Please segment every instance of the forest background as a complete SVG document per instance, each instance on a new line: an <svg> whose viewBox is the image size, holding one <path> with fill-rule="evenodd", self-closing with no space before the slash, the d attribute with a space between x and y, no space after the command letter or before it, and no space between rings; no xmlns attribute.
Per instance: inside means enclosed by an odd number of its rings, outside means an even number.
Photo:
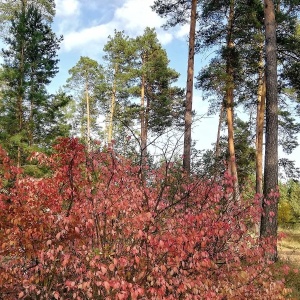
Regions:
<svg viewBox="0 0 300 300"><path fill-rule="evenodd" d="M136 0L114 0L107 2L100 0L93 0L85 2L78 0L55 0L56 12L51 28L58 36L63 35L63 40L61 44L61 48L58 52L58 72L48 87L49 93L55 93L64 85L69 77L69 71L79 60L81 56L86 56L102 64L104 53L103 49L109 37L114 35L114 30L121 31L132 38L143 34L145 27L155 28L159 42L166 51L170 61L169 66L177 71L180 75L175 85L185 88L187 68L186 63L188 52L188 42L189 24L175 26L166 30L161 27L165 24L166 19L159 17L151 8L155 0L140 1ZM199 150L212 149L212 143L216 142L218 126L218 112L214 114L208 114L209 108L209 102L201 89L194 89L193 100L193 106L196 116L193 125L193 139L195 143L195 148ZM195 56L195 76L208 64L215 54L215 49L210 49ZM299 159L300 155L299 146L290 153L283 152L280 146L279 151L280 158L287 158L292 161L296 161L296 167L300 165ZM238 117L247 119L247 115L242 108L237 108ZM6 46L0 41L1 48ZM298 118L297 113L293 117ZM297 140L300 134L296 134Z"/></svg>
<svg viewBox="0 0 300 300"><path fill-rule="evenodd" d="M155 0L147 0L143 1L135 0L113 0L108 3L102 0L92 0L85 3L79 0L56 0L56 4L57 10L53 25L53 30L59 35L61 34L65 37L59 55L60 60L59 67L59 72L53 80L50 87L54 92L68 77L68 70L77 63L80 56L87 56L102 63L103 49L109 35L113 35L114 30L124 30L126 35L133 37L141 35L146 27L155 28L158 39L167 52L171 67L181 74L176 85L186 88L186 61L188 53L188 42L189 24L179 25L166 31L162 27L166 20L158 16L151 8ZM210 149L216 141L216 134L218 126L218 114L212 115L207 115L209 104L203 97L203 92L198 89L194 89L193 102L193 107L198 117L193 127L193 139L196 143L196 149ZM197 74L209 61L214 55L214 51L210 49L204 53L196 54L195 61L195 73ZM280 150L280 158L286 157L291 160L296 162L296 166L300 167L300 150L298 146L293 152L289 154L285 153ZM244 112L240 108L238 112ZM299 133L296 139L300 139Z"/></svg>

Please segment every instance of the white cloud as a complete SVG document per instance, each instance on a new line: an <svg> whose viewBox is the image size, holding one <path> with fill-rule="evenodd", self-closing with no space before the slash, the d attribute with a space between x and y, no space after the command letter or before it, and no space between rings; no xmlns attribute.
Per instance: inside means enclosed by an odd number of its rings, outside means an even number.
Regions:
<svg viewBox="0 0 300 300"><path fill-rule="evenodd" d="M189 24L186 24L182 26L177 27L179 28L175 35L176 35L177 38L181 39L186 38L189 34L190 27Z"/></svg>
<svg viewBox="0 0 300 300"><path fill-rule="evenodd" d="M161 29L157 29L156 32L157 30L157 36L162 45L166 45L170 43L173 39L173 37L172 33L166 31Z"/></svg>
<svg viewBox="0 0 300 300"><path fill-rule="evenodd" d="M66 7L67 2L73 3L74 10L73 8L74 14L78 13L79 6L77 0L57 0L57 4L60 4L63 9L61 9L61 14L63 10L68 18L61 21L60 28L66 30L60 31L64 36L64 41L62 47L62 51L68 51L80 49L86 53L89 47L93 53L95 48L97 48L99 52L102 51L103 47L107 40L108 35L113 35L114 29L119 30L124 30L126 34L133 37L142 34L146 26L147 27L156 27L158 34L159 41L164 45L172 41L173 35L169 32L164 31L161 27L165 20L161 19L156 13L152 11L150 6L153 4L154 0L125 0L120 7L116 8L109 22L85 28L78 29L76 25L80 23L80 20L72 19L70 11L67 16ZM81 23L95 24L95 20L90 20L88 13L81 13L82 17L89 21L84 23L81 19ZM111 9L108 3L107 9ZM101 15L97 17L101 20ZM69 26L65 25L68 21Z"/></svg>
<svg viewBox="0 0 300 300"><path fill-rule="evenodd" d="M127 0L122 7L118 8L115 12L114 18L116 22L124 25L124 30L132 33L133 34L141 34L145 27L160 27L164 22L156 13L152 11L150 6L153 4L154 0Z"/></svg>
<svg viewBox="0 0 300 300"><path fill-rule="evenodd" d="M80 31L74 31L69 33L64 36L63 47L64 51L70 51L74 49L78 49L79 48L83 50L82 52L87 52L86 47L91 48L98 48L100 44L104 45L107 39L108 35L112 33L114 29L110 23L87 28ZM98 51L102 51L103 46Z"/></svg>
<svg viewBox="0 0 300 300"><path fill-rule="evenodd" d="M80 11L80 5L79 0L55 0L56 8L56 13L58 17L66 17L75 16L79 15Z"/></svg>

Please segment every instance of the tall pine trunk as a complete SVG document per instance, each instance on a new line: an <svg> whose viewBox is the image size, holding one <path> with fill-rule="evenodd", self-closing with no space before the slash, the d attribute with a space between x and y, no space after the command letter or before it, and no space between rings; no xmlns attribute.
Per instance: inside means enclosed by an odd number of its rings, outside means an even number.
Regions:
<svg viewBox="0 0 300 300"><path fill-rule="evenodd" d="M228 30L227 35L226 72L227 77L226 90L226 109L227 117L228 139L228 145L229 159L228 163L229 171L230 175L235 178L234 187L234 194L233 196L234 200L239 200L239 191L238 176L236 160L234 140L234 68L233 64L235 59L234 54L233 30L234 26L234 0L230 0L230 8L228 20Z"/></svg>
<svg viewBox="0 0 300 300"><path fill-rule="evenodd" d="M278 106L277 73L277 53L276 30L276 26L274 2L271 0L264 0L265 39L266 47L266 64L266 131L265 154L264 177L264 199L262 207L263 211L261 221L260 233L261 237L269 237L273 238L274 244L274 250L272 253L268 253L269 258L274 261L277 260L277 246L276 242L277 238L277 230L278 224L277 220L278 210L278 202L279 198L277 193L278 185Z"/></svg>
<svg viewBox="0 0 300 300"><path fill-rule="evenodd" d="M115 109L116 95L116 89L115 84L114 82L113 86L111 102L110 107L109 123L108 128L108 138L107 140L109 145L112 142L113 126L114 113Z"/></svg>
<svg viewBox="0 0 300 300"><path fill-rule="evenodd" d="M258 82L257 103L256 129L256 193L262 195L263 193L263 138L264 128L265 106L265 102L266 92L265 81L264 62L263 64L264 54L263 49L261 49L261 52L259 66Z"/></svg>
<svg viewBox="0 0 300 300"><path fill-rule="evenodd" d="M195 44L196 21L197 15L197 0L192 0L191 13L190 21L189 44L188 62L187 79L186 91L185 112L185 123L184 142L183 165L184 170L189 174L191 167L191 141L192 119L192 111L193 91L194 69Z"/></svg>
<svg viewBox="0 0 300 300"><path fill-rule="evenodd" d="M90 99L88 89L89 91L88 83L88 79L86 78L85 86L86 102L86 106L87 124L86 141L88 152L90 151L90 127L91 129L90 120Z"/></svg>
<svg viewBox="0 0 300 300"><path fill-rule="evenodd" d="M144 166L146 162L147 152L147 126L146 109L147 109L145 106L145 76L143 73L142 77L141 92L141 110L140 114L141 124L141 165Z"/></svg>
<svg viewBox="0 0 300 300"><path fill-rule="evenodd" d="M17 104L17 111L16 116L18 120L19 129L19 133L21 133L23 129L23 117L24 87L23 88L24 80L24 63L25 57L24 59L25 53L25 41L23 36L21 41L20 62L20 80L18 89ZM22 150L20 145L18 145L17 150L17 166L20 167L22 162ZM22 15L25 16L26 10L26 0L22 0L22 4L21 9L22 11Z"/></svg>
<svg viewBox="0 0 300 300"><path fill-rule="evenodd" d="M220 159L219 158L221 154L220 141L221 133L224 111L224 101L222 101L220 109L219 120L217 133L217 137L215 149L215 155L216 159Z"/></svg>
<svg viewBox="0 0 300 300"><path fill-rule="evenodd" d="M109 145L112 142L113 128L114 115L115 111L116 99L116 77L115 79L118 70L118 66L116 64L115 69L114 78L113 82L112 91L112 96L110 106L109 122L108 129L108 136L107 141Z"/></svg>
<svg viewBox="0 0 300 300"><path fill-rule="evenodd" d="M19 128L18 127L20 134L23 128L23 97L21 95L18 97L18 101L17 106L18 107L17 112L17 116ZM17 150L17 167L19 167L21 166L21 162L22 154L21 147L22 146L18 145Z"/></svg>

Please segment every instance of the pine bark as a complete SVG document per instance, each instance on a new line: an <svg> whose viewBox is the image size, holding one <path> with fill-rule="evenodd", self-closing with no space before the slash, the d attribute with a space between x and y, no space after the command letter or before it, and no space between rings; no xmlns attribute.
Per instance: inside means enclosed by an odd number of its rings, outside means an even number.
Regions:
<svg viewBox="0 0 300 300"><path fill-rule="evenodd" d="M217 159L219 158L221 154L220 141L222 125L224 112L224 103L223 101L220 108L219 121L218 126L217 137L215 149L215 156Z"/></svg>
<svg viewBox="0 0 300 300"><path fill-rule="evenodd" d="M145 75L142 75L141 94L141 110L140 114L141 124L141 163L142 167L146 162L147 152L147 120L146 116L145 97Z"/></svg>
<svg viewBox="0 0 300 300"><path fill-rule="evenodd" d="M266 64L266 131L265 154L264 177L264 199L262 207L263 211L261 221L260 233L261 237L271 237L274 241L274 250L272 253L268 253L269 258L273 260L277 260L277 247L276 243L278 222L277 224L278 202L279 198L277 193L278 183L278 106L277 73L277 53L276 30L276 25L274 4L272 0L264 0L265 33Z"/></svg>
<svg viewBox="0 0 300 300"><path fill-rule="evenodd" d="M189 174L191 169L191 142L192 120L192 111L193 91L194 69L195 44L196 21L197 15L197 0L192 0L191 13L190 21L189 44L188 62L187 79L186 91L185 112L185 123L184 142L183 165L183 167L187 174Z"/></svg>
<svg viewBox="0 0 300 300"><path fill-rule="evenodd" d="M227 46L226 65L227 82L226 87L226 99L225 97L226 104L227 122L228 134L228 144L229 160L228 162L230 175L234 177L235 180L234 185L234 194L233 196L234 200L239 200L239 191L238 176L236 160L234 140L234 69L233 62L235 58L233 57L234 51L233 33L234 21L234 0L230 0L230 8L228 20Z"/></svg>
<svg viewBox="0 0 300 300"><path fill-rule="evenodd" d="M108 144L111 144L112 140L113 130L113 125L114 117L116 102L116 79L114 78L112 89L112 95L110 107L109 123L108 128L108 136L107 140ZM116 77L116 72L117 74L118 68L116 64L115 69L114 77Z"/></svg>
<svg viewBox="0 0 300 300"><path fill-rule="evenodd" d="M262 196L263 192L263 138L264 128L265 106L266 91L265 80L264 68L263 59L263 50L261 53L258 83L257 107L256 130L256 193Z"/></svg>
<svg viewBox="0 0 300 300"><path fill-rule="evenodd" d="M259 207L263 206L262 205L263 197L263 143L264 127L265 109L266 87L265 79L264 60L264 54L263 47L261 47L261 52L259 64L258 80L257 103L256 126L256 153L255 151L256 157L256 194L259 195ZM260 233L260 219L256 226L256 230L258 237Z"/></svg>
<svg viewBox="0 0 300 300"><path fill-rule="evenodd" d="M21 133L23 129L23 116L24 94L23 90L24 78L24 74L25 48L25 42L23 36L21 39L20 64L20 80L18 90L18 94L17 107L18 107L17 111L17 115L19 126L19 133ZM21 166L22 154L21 146L19 145L18 144L17 155L17 166L19 167ZM22 14L25 15L26 4L26 0L22 0L22 5L21 10L22 8Z"/></svg>
<svg viewBox="0 0 300 300"><path fill-rule="evenodd" d="M87 129L86 138L87 148L89 152L90 150L90 131L91 127L90 123L90 102L89 91L88 80L88 76L86 76L85 90L86 98L86 105L87 123Z"/></svg>
<svg viewBox="0 0 300 300"><path fill-rule="evenodd" d="M113 127L113 122L115 106L116 98L116 88L114 84L113 87L112 96L111 100L110 111L109 120L108 135L108 139L107 140L109 145L112 141Z"/></svg>

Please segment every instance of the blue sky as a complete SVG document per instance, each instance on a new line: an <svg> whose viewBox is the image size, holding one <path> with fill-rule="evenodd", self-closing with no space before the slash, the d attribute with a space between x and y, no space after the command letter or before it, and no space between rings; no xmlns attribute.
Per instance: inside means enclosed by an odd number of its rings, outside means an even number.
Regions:
<svg viewBox="0 0 300 300"><path fill-rule="evenodd" d="M155 0L56 0L56 15L53 26L55 32L64 36L64 40L59 54L60 62L60 72L53 82L52 86L53 90L63 84L68 76L68 70L75 65L81 56L87 56L100 62L103 55L103 47L107 41L107 37L114 34L114 30L124 30L126 34L132 37L143 34L145 27L155 27L158 35L158 39L166 50L170 61L170 66L181 74L178 85L185 87L186 78L187 54L187 37L189 29L188 25L165 30L161 26L166 22L149 8ZM216 140L218 121L218 116L205 116L208 106L206 102L202 100L202 92L195 90L193 106L198 116L202 116L199 121L194 123L193 134L192 138L197 141L197 149L204 149L211 148L211 144ZM195 59L195 75L207 62L207 55L197 55ZM298 147L288 158L298 161L299 167L300 148ZM281 150L279 156L283 156Z"/></svg>
<svg viewBox="0 0 300 300"><path fill-rule="evenodd" d="M114 30L124 30L126 34L132 37L143 34L145 27L154 27L158 35L158 39L166 50L170 61L170 66L178 71L181 75L177 84L184 87L186 82L187 52L187 37L189 29L188 25L165 30L161 26L166 22L149 8L153 4L154 0L55 0L56 6L56 14L52 28L59 35L63 35L64 39L58 54L60 61L59 66L60 70L50 86L50 91L54 92L64 85L68 75L68 70L76 64L81 56L87 56L101 63L103 54L103 48L107 41L108 36L114 34ZM202 116L199 121L194 123L193 134L192 138L197 141L197 149L203 149L211 148L211 143L215 142L217 132L218 120L217 116L206 116L208 104L202 100L202 92L194 89L194 99L193 106L198 116ZM208 61L207 55L197 55L195 59L195 75ZM300 168L300 148L298 147L288 158L298 161L298 165Z"/></svg>
<svg viewBox="0 0 300 300"><path fill-rule="evenodd" d="M57 34L65 36L59 52L60 64L60 72L53 81L50 89L56 89L63 84L68 76L68 70L75 65L81 56L87 56L101 63L103 52L103 48L107 41L107 37L114 34L114 30L124 30L126 35L133 37L143 34L144 30L147 26L156 28L157 35L160 42L167 52L170 60L170 66L180 73L181 75L177 85L184 87L186 83L187 63L187 37L189 29L188 25L165 30L161 26L166 22L149 8L153 4L154 0L71 0L56 0L56 15L53 26L53 29ZM199 122L195 123L193 135L194 139L198 140L197 148L202 149L207 148L211 148L211 143L215 142L217 131L217 117L205 117ZM201 117L207 113L207 104L201 100L201 91L194 91L194 108ZM200 56L197 56L195 71L199 71L203 62Z"/></svg>

